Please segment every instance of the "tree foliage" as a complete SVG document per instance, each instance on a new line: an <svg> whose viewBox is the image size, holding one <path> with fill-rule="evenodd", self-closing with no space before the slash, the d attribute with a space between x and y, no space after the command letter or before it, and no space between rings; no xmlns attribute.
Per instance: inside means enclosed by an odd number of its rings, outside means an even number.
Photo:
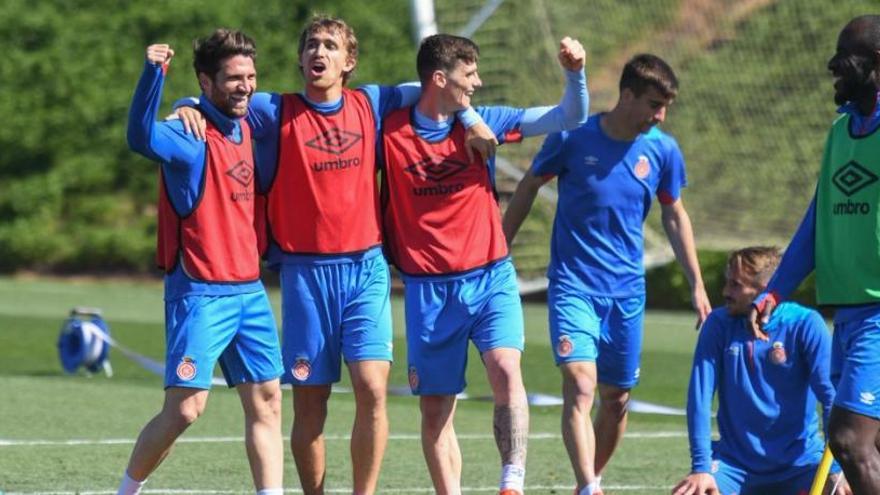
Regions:
<svg viewBox="0 0 880 495"><path fill-rule="evenodd" d="M163 41L176 49L163 104L165 110L179 96L199 94L191 63L191 42L218 27L241 28L256 40L258 51L259 90L296 91L301 87L296 56L299 32L314 12L309 2L224 0L210 3L191 0L164 0L122 3L106 0L29 1L5 0L0 15L0 37L10 41L0 71L5 97L0 100L0 111L9 118L0 129L0 256L0 270L29 269L64 271L149 271L153 265L157 179L154 165L126 149L125 130L131 95L143 67L145 46ZM390 84L415 79L414 54L407 15L388 15L401 11L401 3L393 0L356 1L338 0L322 2L320 12L343 17L354 27L360 40L360 59L353 85L374 82Z"/></svg>

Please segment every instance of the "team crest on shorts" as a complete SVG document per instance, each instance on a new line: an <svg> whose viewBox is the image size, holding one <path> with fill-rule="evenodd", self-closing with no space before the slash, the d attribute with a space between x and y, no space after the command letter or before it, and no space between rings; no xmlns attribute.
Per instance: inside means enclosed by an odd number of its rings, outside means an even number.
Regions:
<svg viewBox="0 0 880 495"><path fill-rule="evenodd" d="M185 356L181 360L176 369L176 373L177 377L184 381L190 381L195 377L197 372L197 368L195 362L191 357Z"/></svg>
<svg viewBox="0 0 880 495"><path fill-rule="evenodd" d="M650 171L650 163L647 157L643 155L640 155L637 162L634 167L634 172L636 176L640 179L644 179L649 175Z"/></svg>
<svg viewBox="0 0 880 495"><path fill-rule="evenodd" d="M311 373L311 366L309 360L305 358L298 358L295 363L291 370L292 375L296 380L300 381L304 381L308 379Z"/></svg>
<svg viewBox="0 0 880 495"><path fill-rule="evenodd" d="M558 357L568 357L572 352L574 348L574 344L571 340L568 335L563 335L559 337L556 349Z"/></svg>
<svg viewBox="0 0 880 495"><path fill-rule="evenodd" d="M782 342L777 341L772 344L772 348L770 352L770 356L771 360L774 364L780 365L786 362L787 358L784 346Z"/></svg>
<svg viewBox="0 0 880 495"><path fill-rule="evenodd" d="M408 373L408 379L409 385L412 391L414 391L418 388L419 382L419 378L417 370L415 366L410 366Z"/></svg>

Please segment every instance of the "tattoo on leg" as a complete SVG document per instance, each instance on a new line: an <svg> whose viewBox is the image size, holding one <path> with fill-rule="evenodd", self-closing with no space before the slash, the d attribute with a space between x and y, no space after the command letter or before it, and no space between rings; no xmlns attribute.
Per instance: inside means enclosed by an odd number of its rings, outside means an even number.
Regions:
<svg viewBox="0 0 880 495"><path fill-rule="evenodd" d="M493 423L495 440L504 465L511 464L525 466L529 423L528 406L510 405L499 406L495 405Z"/></svg>

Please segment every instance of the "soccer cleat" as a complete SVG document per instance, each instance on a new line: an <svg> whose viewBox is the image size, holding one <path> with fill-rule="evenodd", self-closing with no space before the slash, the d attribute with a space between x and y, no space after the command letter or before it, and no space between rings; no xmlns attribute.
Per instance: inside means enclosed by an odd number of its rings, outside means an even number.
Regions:
<svg viewBox="0 0 880 495"><path fill-rule="evenodd" d="M502 489L504 490L500 490L498 495L525 495L521 491L513 489Z"/></svg>

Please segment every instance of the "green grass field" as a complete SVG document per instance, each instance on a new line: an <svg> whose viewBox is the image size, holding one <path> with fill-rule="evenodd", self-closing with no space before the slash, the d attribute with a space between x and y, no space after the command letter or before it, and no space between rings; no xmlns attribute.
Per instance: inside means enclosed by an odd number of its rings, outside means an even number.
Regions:
<svg viewBox="0 0 880 495"><path fill-rule="evenodd" d="M116 339L128 347L157 360L163 359L162 284L145 282L83 282L60 280L0 278L0 493L114 493L138 431L162 404L162 381L114 351L111 355L115 376L65 376L61 370L55 347L58 331L70 308L78 304L101 307ZM172 454L151 478L148 493L253 493L242 440L242 416L236 393L219 387L212 394L206 413L182 438ZM684 417L632 414L628 434L604 476L605 494L664 494L690 468ZM634 391L634 399L683 408L695 333L691 314L652 312L647 316L641 385ZM389 400L391 436L381 475L379 493L428 493L432 491L418 440L419 415L415 398L397 395ZM464 493L491 493L496 490L499 462L492 437L490 401L468 400L460 402L456 424L464 459ZM559 407L532 407L527 480L527 492L571 494L573 479L559 434ZM558 395L559 380L546 339L546 308L542 305L526 305L527 349L524 359L524 374L528 391ZM326 433L328 440L327 493L350 493L350 466L347 437L353 415L353 397L341 392L332 397ZM405 353L401 301L395 300L396 363L392 373L392 385L406 385ZM476 354L472 353L468 372L469 394L484 397L490 392ZM285 486L291 494L300 492L290 452L286 455ZM289 431L291 392L285 391L285 432Z"/></svg>

